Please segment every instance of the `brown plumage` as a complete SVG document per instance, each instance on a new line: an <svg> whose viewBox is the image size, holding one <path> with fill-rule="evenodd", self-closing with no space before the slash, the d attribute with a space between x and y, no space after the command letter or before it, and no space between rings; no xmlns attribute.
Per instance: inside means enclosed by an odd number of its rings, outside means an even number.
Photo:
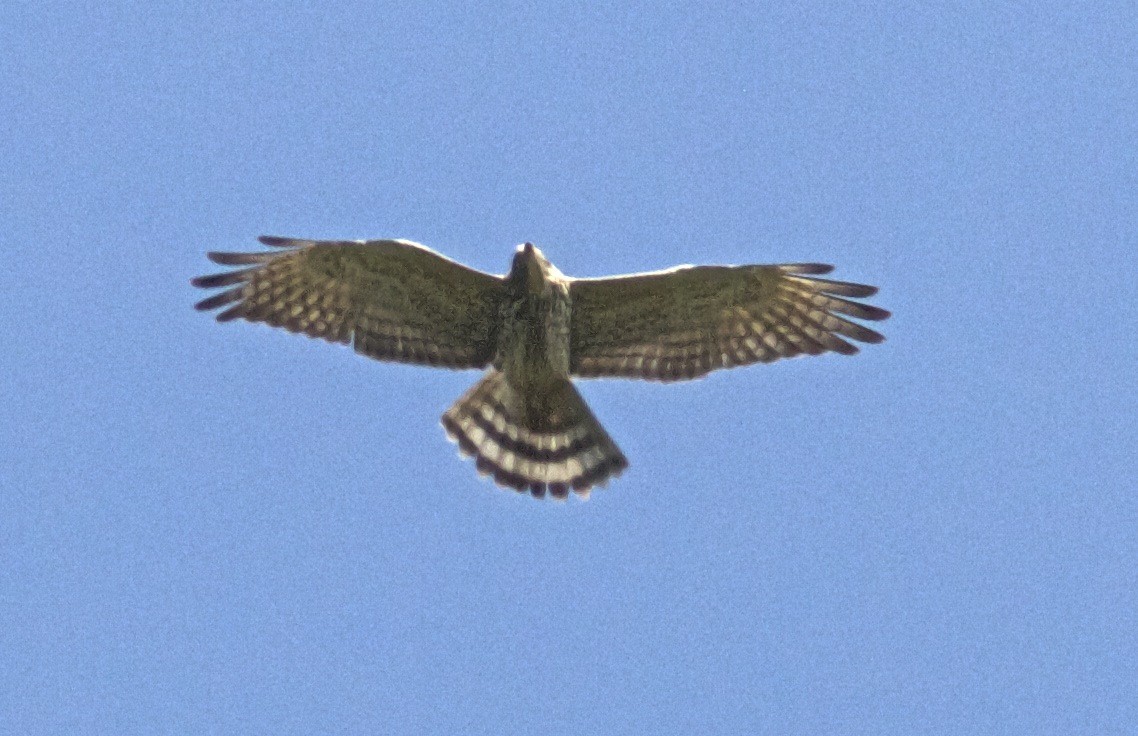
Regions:
<svg viewBox="0 0 1138 736"><path fill-rule="evenodd" d="M508 275L496 276L471 269L417 244L402 240L318 241L262 237L261 242L276 249L258 253L209 253L211 261L239 269L194 279L194 286L226 289L196 304L200 310L222 309L218 321L241 318L344 344L373 359L456 368L488 368L487 375L442 416L443 427L464 453L475 456L478 469L503 485L538 496L566 497L570 489L583 496L627 467L627 461L570 382L572 377L612 376L667 381L695 378L715 369L830 351L850 355L859 351L850 341L878 343L884 336L847 318L881 321L889 312L854 300L875 295L875 287L816 278L833 270L822 264L680 267L665 271L597 279L567 279L530 243L519 247Z"/></svg>

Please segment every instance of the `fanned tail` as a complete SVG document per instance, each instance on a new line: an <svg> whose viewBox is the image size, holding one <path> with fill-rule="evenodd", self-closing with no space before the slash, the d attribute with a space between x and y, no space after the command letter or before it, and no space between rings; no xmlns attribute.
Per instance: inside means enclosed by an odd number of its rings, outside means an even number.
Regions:
<svg viewBox="0 0 1138 736"><path fill-rule="evenodd" d="M499 484L540 497L548 493L556 498L566 498L570 489L585 497L594 485L603 484L627 467L627 460L594 416L569 379L558 380L524 395L510 385L501 372L492 369L444 414L441 421L448 434L464 453L474 456L480 473L492 475Z"/></svg>

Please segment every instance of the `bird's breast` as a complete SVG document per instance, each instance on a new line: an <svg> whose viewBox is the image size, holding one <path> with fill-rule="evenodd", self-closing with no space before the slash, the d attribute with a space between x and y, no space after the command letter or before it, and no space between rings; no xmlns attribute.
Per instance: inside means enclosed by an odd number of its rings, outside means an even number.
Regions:
<svg viewBox="0 0 1138 736"><path fill-rule="evenodd" d="M497 353L494 362L495 367L504 372L511 385L523 389L530 385L568 376L571 305L567 285L552 283L540 293L523 293L504 306L500 328Z"/></svg>

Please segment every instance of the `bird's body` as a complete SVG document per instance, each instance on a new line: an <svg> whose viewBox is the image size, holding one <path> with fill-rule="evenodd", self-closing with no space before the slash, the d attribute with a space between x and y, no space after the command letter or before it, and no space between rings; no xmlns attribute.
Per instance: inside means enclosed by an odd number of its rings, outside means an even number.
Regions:
<svg viewBox="0 0 1138 736"><path fill-rule="evenodd" d="M585 404L570 379L571 315L570 282L529 242L518 249L504 283L492 371L442 416L443 426L466 453L476 456L479 470L493 475L499 483L541 496L548 490L555 497L564 497L572 487L582 493L628 466L626 459Z"/></svg>
<svg viewBox="0 0 1138 736"><path fill-rule="evenodd" d="M487 374L442 416L443 426L464 452L476 457L478 469L502 484L538 496L566 497L571 489L583 495L627 467L627 461L571 383L573 377L612 376L666 381L695 378L715 369L830 351L853 355L858 349L842 338L880 343L882 335L838 315L870 320L886 319L887 311L848 299L873 295L874 287L815 278L833 268L819 264L681 267L665 271L597 279L573 279L562 275L532 243L519 246L508 274L501 277L476 271L409 241L310 241L263 237L264 244L285 249L277 252L208 254L217 263L249 267L193 280L202 288L234 287L199 302L198 309L226 308L217 316L221 322L239 317L350 345L358 352L377 359L458 368L488 368Z"/></svg>
<svg viewBox="0 0 1138 736"><path fill-rule="evenodd" d="M527 243L518 250L504 284L506 297L502 304L497 349L493 363L494 367L503 372L508 382L522 390L532 386L538 388L547 381L569 379L571 304L569 290L569 280L547 261L537 248Z"/></svg>

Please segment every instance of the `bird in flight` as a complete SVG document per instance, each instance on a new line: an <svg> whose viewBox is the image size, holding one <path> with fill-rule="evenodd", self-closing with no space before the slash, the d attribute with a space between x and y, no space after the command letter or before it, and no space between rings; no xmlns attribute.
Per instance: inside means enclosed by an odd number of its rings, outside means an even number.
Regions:
<svg viewBox="0 0 1138 736"><path fill-rule="evenodd" d="M485 376L442 415L442 425L464 454L474 456L479 473L493 476L498 484L540 497L566 498L571 490L582 496L628 467L627 460L576 390L572 378L616 377L671 381L697 378L713 370L831 351L849 356L859 351L850 341L880 343L883 335L849 319L883 321L890 312L855 300L875 295L876 287L819 278L834 267L817 263L729 266L682 266L666 270L601 278L566 278L531 242L518 246L507 275L497 276L469 268L422 245L405 240L321 241L264 236L258 240L272 250L250 253L210 252L210 261L237 269L193 279L194 287L225 289L197 303L197 310L221 309L217 321L244 319L351 346L357 353L380 360L461 369L487 369Z"/></svg>

